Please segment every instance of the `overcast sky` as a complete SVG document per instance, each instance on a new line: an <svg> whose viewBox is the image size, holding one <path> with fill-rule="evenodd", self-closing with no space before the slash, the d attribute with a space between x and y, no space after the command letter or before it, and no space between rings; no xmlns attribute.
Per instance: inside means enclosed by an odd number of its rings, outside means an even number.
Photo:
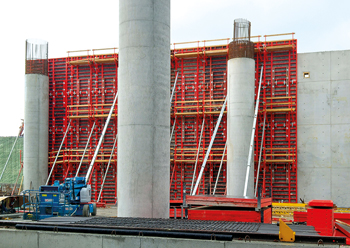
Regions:
<svg viewBox="0 0 350 248"><path fill-rule="evenodd" d="M119 1L115 0L86 1L76 0L62 0L58 1L38 0L28 0L6 1L2 0L0 4L0 25L1 35L0 42L1 46L0 63L0 136L17 136L21 121L24 117L24 77L25 39L30 38L43 39L49 41L49 58L66 57L66 51L101 48L118 47L118 9ZM298 53L350 49L350 1L345 0L221 0L171 0L171 42L206 40L232 37L233 20L237 18L244 18L250 20L252 24L252 35L277 34L295 32L295 37L298 41Z"/></svg>

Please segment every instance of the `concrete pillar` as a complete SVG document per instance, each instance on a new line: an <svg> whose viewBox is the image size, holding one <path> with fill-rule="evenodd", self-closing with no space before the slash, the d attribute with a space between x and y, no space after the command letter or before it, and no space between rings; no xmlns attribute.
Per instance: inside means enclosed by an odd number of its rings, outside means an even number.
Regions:
<svg viewBox="0 0 350 248"><path fill-rule="evenodd" d="M250 22L242 19L235 20L234 41L229 44L228 78L227 129L227 195L242 197L244 192L249 150L254 116L255 69L254 52L254 45L250 40ZM247 192L247 197L253 197L254 185L254 161L252 157Z"/></svg>
<svg viewBox="0 0 350 248"><path fill-rule="evenodd" d="M169 218L169 212L170 146L169 142L170 134L170 53L170 0L119 0L119 58L118 81L118 170L117 177L118 217L140 217Z"/></svg>
<svg viewBox="0 0 350 248"><path fill-rule="evenodd" d="M40 186L45 184L48 176L48 124L49 118L48 114L49 102L49 79L47 75L47 49L48 45L46 41L34 40L27 40L26 63L25 86L25 102L24 125L24 156L23 160L24 164L23 173L24 176L23 189L38 189Z"/></svg>
<svg viewBox="0 0 350 248"><path fill-rule="evenodd" d="M254 82L255 78L254 74L255 68L255 64L254 59L248 58L235 58L228 61L228 96L227 129L227 194L235 196L243 196L244 187L249 150L252 128L254 113ZM253 196L254 169L250 169L249 182L247 196ZM252 160L252 168L254 168L253 158Z"/></svg>

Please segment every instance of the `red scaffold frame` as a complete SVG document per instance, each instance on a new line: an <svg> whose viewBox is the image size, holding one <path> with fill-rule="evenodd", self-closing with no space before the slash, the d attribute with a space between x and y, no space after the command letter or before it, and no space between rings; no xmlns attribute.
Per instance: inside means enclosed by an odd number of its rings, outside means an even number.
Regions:
<svg viewBox="0 0 350 248"><path fill-rule="evenodd" d="M189 43L174 43L171 52L171 81L169 87L171 93L177 76L177 80L171 107L171 126L174 130L171 141L170 174L170 203L182 203L184 191L189 195L192 184L196 182L202 164L227 92L227 50L230 39L214 40L221 45L209 45L212 41L195 42L194 47L186 47ZM93 53L82 56L49 59L50 98L49 123L49 170L51 169L68 124L71 123L63 148L57 158L57 162L50 182L75 176L87 143L87 148L79 175L84 177L100 137L103 127L117 90L118 53L114 48L113 53L98 55ZM297 47L297 40L293 38L284 40L266 41L270 37L266 36L264 41L255 41L256 85L257 95L260 72L263 65L262 84L254 148L255 174L255 183L258 182L264 196L272 196L273 201L286 202L297 202ZM227 134L226 110L225 110L206 164L205 169L196 194L213 194L217 176L219 180L214 194L226 195L226 151L223 155ZM92 199L97 200L117 133L117 104L88 183L92 184ZM117 191L117 147L112 154L111 163L102 193L101 201L112 204L116 203ZM257 173L260 152L262 156L258 180ZM95 125L90 142L87 141L94 123ZM265 117L266 117L264 138L262 131ZM262 143L263 150L259 151Z"/></svg>

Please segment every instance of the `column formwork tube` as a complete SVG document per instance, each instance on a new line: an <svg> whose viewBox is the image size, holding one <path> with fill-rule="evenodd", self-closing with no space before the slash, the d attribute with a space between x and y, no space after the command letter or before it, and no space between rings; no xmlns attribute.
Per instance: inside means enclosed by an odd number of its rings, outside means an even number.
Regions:
<svg viewBox="0 0 350 248"><path fill-rule="evenodd" d="M40 186L45 184L48 176L48 137L49 105L49 89L48 66L48 43L42 40L28 39L26 42L25 89L24 131L24 142L23 173L24 177L23 184L23 189L38 189Z"/></svg>
<svg viewBox="0 0 350 248"><path fill-rule="evenodd" d="M229 44L229 58L227 67L228 73L228 78L227 129L227 195L242 197L243 196L247 167L250 144L254 114L255 71L254 50L254 45L250 40L250 22L243 19L237 19L235 22L234 41ZM247 197L253 197L254 181L254 174L252 169L249 176L249 182L247 192ZM253 159L250 165L254 166Z"/></svg>
<svg viewBox="0 0 350 248"><path fill-rule="evenodd" d="M118 166L117 181L118 217L136 217L169 218L169 202L170 146L169 142L170 132L170 105L169 100L170 94L169 90L170 78L170 0L119 0L119 36L118 103Z"/></svg>

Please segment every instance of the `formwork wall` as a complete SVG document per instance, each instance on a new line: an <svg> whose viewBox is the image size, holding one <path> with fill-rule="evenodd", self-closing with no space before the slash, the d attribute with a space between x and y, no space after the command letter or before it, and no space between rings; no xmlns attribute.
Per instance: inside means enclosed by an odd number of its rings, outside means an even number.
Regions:
<svg viewBox="0 0 350 248"><path fill-rule="evenodd" d="M184 190L189 194L192 184L196 181L214 131L218 117L226 96L227 86L227 41L222 45L208 45L198 42L191 48L180 48L181 44L173 44L171 55L171 80L168 91L175 89L171 107L171 135L170 179L171 203L181 202ZM84 176L97 144L114 97L117 92L117 79L118 55L116 53L107 55L95 55L54 59L49 59L50 95L50 109L49 148L50 152L49 171L57 158L51 181L62 180L66 177L74 176L81 160L93 123L96 123L79 175ZM261 100L255 137L255 181L257 176L260 146L263 142L262 158L259 169L259 183L265 195L272 195L274 201L297 202L297 158L296 153L297 139L296 101L297 95L297 41L293 39L279 41L260 41L255 43L256 79L256 95L258 91L260 72L263 65ZM108 203L116 202L117 172L117 151L110 157L112 148L117 132L117 106L94 167L90 181L93 191L93 199L97 199L103 178L110 159L111 160L105 185L103 189L102 200ZM226 151L223 155L226 139L226 110L225 110L199 186L197 194L212 194L221 163L222 164L215 194L226 194ZM61 152L57 155L61 142L69 124L70 124ZM265 116L265 135L262 139L262 131ZM201 138L202 122L204 124Z"/></svg>

